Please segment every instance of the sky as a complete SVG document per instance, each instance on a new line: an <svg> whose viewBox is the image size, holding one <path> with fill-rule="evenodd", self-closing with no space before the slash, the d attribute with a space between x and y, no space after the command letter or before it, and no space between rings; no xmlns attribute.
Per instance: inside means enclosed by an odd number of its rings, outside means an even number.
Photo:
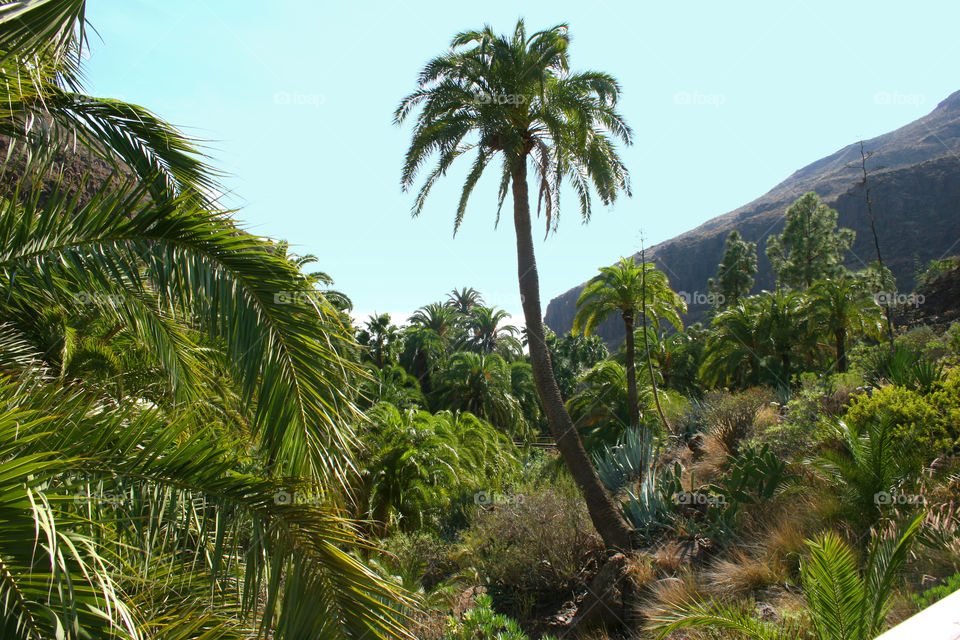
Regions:
<svg viewBox="0 0 960 640"><path fill-rule="evenodd" d="M411 220L412 194L400 190L400 171L411 128L394 126L391 115L402 97L414 89L417 73L429 59L445 51L456 32L489 24L499 32L512 32L518 18L525 18L529 32L561 23L569 24L571 68L603 70L617 77L623 88L620 110L635 132L635 145L620 150L631 177L633 195L608 208L597 206L589 224L583 225L572 197L567 197L557 232L544 239L542 219L536 245L543 303L593 276L598 268L681 233L760 196L796 170L852 142L881 134L921 117L960 86L953 76L960 60L960 2L857 1L663 2L606 0L530 2L309 2L305 0L89 0L87 18L95 31L86 68L87 92L141 104L203 142L211 163L223 173L224 201L250 233L288 240L296 253L317 255L319 265L353 301L357 318L388 311L398 323L422 304L443 299L451 289L472 286L520 321L515 245L508 201L500 229L494 229L498 176L493 172L478 184L460 231L453 237L453 218L467 166L455 167L433 190L423 214Z"/></svg>

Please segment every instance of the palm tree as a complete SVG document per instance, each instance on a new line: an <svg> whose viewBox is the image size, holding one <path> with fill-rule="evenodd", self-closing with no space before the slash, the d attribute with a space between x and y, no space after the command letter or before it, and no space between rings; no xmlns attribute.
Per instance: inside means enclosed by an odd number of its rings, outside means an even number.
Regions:
<svg viewBox="0 0 960 640"><path fill-rule="evenodd" d="M587 221L591 213L591 182L604 205L613 202L621 191L629 192L627 172L619 158L613 140L630 143L632 132L615 109L621 88L613 77L599 72L574 73L569 70L567 26L560 25L528 36L522 19L511 35L497 36L490 27L455 35L450 50L427 63L419 77L417 90L403 99L394 116L399 125L420 107L401 177L404 188L412 186L423 163L434 154L440 156L435 168L428 174L414 202L413 215L419 214L433 185L459 156L475 151L474 162L463 187L453 229L459 228L470 196L485 169L497 155L502 159L498 200L500 207L512 189L518 261L518 277L534 376L556 443L573 477L584 494L593 523L609 547L629 548L631 531L600 482L566 409L553 375L544 336L537 269L531 227L527 178L528 160L532 160L537 182L538 206L544 210L547 233L556 226L561 182L568 181L577 193L582 217Z"/></svg>
<svg viewBox="0 0 960 640"><path fill-rule="evenodd" d="M859 332L874 336L879 335L882 331L881 310L870 291L861 283L847 275L836 278L818 281L807 291L808 306L807 311L814 327L833 338L837 372L844 373L848 370L847 351L847 339L850 332Z"/></svg>
<svg viewBox="0 0 960 640"><path fill-rule="evenodd" d="M753 302L749 298L741 300L717 314L713 321L713 330L708 334L699 374L705 385L746 386L759 381L761 365L761 342L757 329L757 318Z"/></svg>
<svg viewBox="0 0 960 640"><path fill-rule="evenodd" d="M430 303L416 310L411 316L409 320L411 324L426 329L432 330L444 342L448 343L452 331L456 326L456 313L452 308L439 303Z"/></svg>
<svg viewBox="0 0 960 640"><path fill-rule="evenodd" d="M0 168L0 363L5 378L0 383L0 520L0 637L15 639L246 637L258 634L277 638L410 637L396 606L413 602L362 563L352 551L365 544L341 510L354 466L355 381L361 370L341 356L357 348L340 312L317 288L322 279L304 274L283 246L244 232L205 195L214 182L190 140L140 107L80 94L78 61L83 45L84 0L29 0L0 7L0 132L10 138L10 152ZM109 178L67 178L54 164L74 140L117 168ZM290 503L290 489L305 489L317 499L310 504Z"/></svg>
<svg viewBox="0 0 960 640"><path fill-rule="evenodd" d="M522 351L522 346L516 336L520 331L512 325L500 325L504 319L509 318L509 314L505 310L478 306L471 310L464 322L469 332L466 342L467 348L474 350L481 354L488 354L496 352L507 359L512 359L519 356Z"/></svg>
<svg viewBox="0 0 960 640"><path fill-rule="evenodd" d="M403 330L403 349L400 355L400 365L418 380L425 395L432 391L432 377L441 365L447 350L447 345L434 330L416 325L411 325Z"/></svg>
<svg viewBox="0 0 960 640"><path fill-rule="evenodd" d="M378 369L382 369L386 364L388 360L392 360L391 354L394 349L399 338L399 329L391 323L391 318L388 313L371 315L365 323L365 334L361 343L365 342L372 353L374 363Z"/></svg>
<svg viewBox="0 0 960 640"><path fill-rule="evenodd" d="M454 354L436 376L435 396L437 405L457 411L468 411L496 425L510 435L525 436L528 426L519 402L512 394L512 377L510 367L503 358L496 354L483 355L471 352L459 352Z"/></svg>
<svg viewBox="0 0 960 640"><path fill-rule="evenodd" d="M734 384L742 386L764 382L787 386L795 368L794 354L809 343L810 333L805 330L804 313L805 297L800 293L779 289L773 292L764 291L757 295L739 301L718 314L713 321L714 329L708 337L699 374L706 384Z"/></svg>
<svg viewBox="0 0 960 640"><path fill-rule="evenodd" d="M622 258L615 266L599 268L600 274L589 281L579 296L573 326L574 332L592 333L596 327L614 313L619 313L624 323L626 342L626 379L628 391L628 414L629 426L638 427L640 423L637 384L634 329L641 315L659 327L659 318L665 318L678 329L683 328L679 313L685 311L685 305L682 299L670 289L666 276L651 263L635 264L633 259Z"/></svg>
<svg viewBox="0 0 960 640"><path fill-rule="evenodd" d="M481 293L472 287L463 287L461 290L453 289L447 296L446 306L450 307L460 314L465 316L469 314L474 307L482 306L484 303Z"/></svg>
<svg viewBox="0 0 960 640"><path fill-rule="evenodd" d="M513 444L490 424L469 413L440 412L434 415L422 410L412 409L401 411L385 402L373 408L370 413L371 420L363 438L368 445L364 453L358 503L361 517L374 520L377 535L383 536L389 533L391 520L398 519L400 530L411 531L422 527L432 512L447 507L459 488L477 489L517 461Z"/></svg>

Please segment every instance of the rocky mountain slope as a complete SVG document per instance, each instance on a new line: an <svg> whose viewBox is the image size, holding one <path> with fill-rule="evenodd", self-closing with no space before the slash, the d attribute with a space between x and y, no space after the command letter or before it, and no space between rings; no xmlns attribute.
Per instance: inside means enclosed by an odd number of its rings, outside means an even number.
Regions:
<svg viewBox="0 0 960 640"><path fill-rule="evenodd" d="M869 156L867 164L881 250L885 261L895 273L900 291L911 291L916 265L960 251L960 90L942 101L931 113L899 129L863 142ZM773 286L774 276L764 253L768 235L782 232L786 208L798 197L809 191L816 191L827 204L839 211L839 225L857 231L855 246L848 255L847 266L857 270L876 258L862 183L859 143L854 143L799 170L763 196L731 212L712 219L690 231L649 249L647 257L669 276L673 290L687 293L693 302L685 322L697 321L707 309L705 302L695 303L707 293L707 279L715 276L727 234L737 228L745 239L758 243L759 270L754 291ZM570 330L583 283L549 302L544 321L558 334ZM598 330L610 346L617 346L623 339L622 323L613 318Z"/></svg>

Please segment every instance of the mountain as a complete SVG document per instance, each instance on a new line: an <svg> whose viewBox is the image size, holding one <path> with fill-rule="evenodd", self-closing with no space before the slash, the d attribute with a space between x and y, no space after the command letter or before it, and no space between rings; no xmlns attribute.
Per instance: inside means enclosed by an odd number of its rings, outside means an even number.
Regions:
<svg viewBox="0 0 960 640"><path fill-rule="evenodd" d="M864 142L871 195L881 251L885 264L894 271L900 291L912 290L916 265L960 251L960 90L942 101L931 113L899 129ZM776 279L764 252L768 235L782 232L786 208L806 192L814 191L839 214L838 225L856 230L856 241L845 262L850 269L861 269L876 258L864 194L859 143L854 143L797 171L761 197L733 211L714 218L692 230L650 248L646 256L668 275L673 289L692 300L685 322L700 320L706 311L707 280L715 276L728 233L736 228L746 240L757 242L759 265L754 291L772 287ZM549 301L544 322L560 335L570 330L582 284ZM623 324L613 317L597 330L612 348L623 341Z"/></svg>

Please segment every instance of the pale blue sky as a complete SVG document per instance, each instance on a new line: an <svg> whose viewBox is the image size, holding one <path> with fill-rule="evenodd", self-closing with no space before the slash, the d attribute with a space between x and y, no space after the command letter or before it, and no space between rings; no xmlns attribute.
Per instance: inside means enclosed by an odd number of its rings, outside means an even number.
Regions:
<svg viewBox="0 0 960 640"><path fill-rule="evenodd" d="M426 60L444 50L455 32L489 23L498 31L510 31L521 15L531 30L567 21L572 33L571 58L575 69L601 69L617 76L624 88L621 110L636 132L636 144L622 153L632 176L634 196L607 210L598 207L589 226L582 226L575 208L564 210L558 232L537 245L543 303L593 275L597 267L639 250L641 232L649 247L758 197L795 170L861 137L869 138L915 120L960 86L953 76L960 56L960 3L895 1L627 2L383 2L314 3L303 0L89 0L88 18L97 31L87 69L89 92L140 103L195 136L209 140L213 163L227 173L228 205L243 208L238 216L253 233L288 239L299 253L313 253L362 315L377 310L401 317L455 287L473 286L485 293L488 301L520 316L512 224L508 214L497 232L493 228L497 176L479 184L460 232L452 239L452 223L464 166L436 187L421 218L410 220L411 195L399 189L399 172L410 129L391 125L392 112Z"/></svg>

